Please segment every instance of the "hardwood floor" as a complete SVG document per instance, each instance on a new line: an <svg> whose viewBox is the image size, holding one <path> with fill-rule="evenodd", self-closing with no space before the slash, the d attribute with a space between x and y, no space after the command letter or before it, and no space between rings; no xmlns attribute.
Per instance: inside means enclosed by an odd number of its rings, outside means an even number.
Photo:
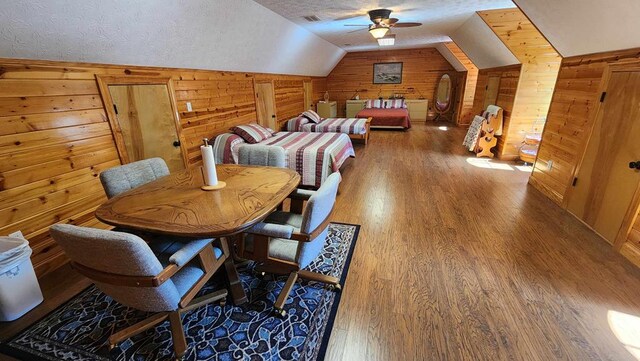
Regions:
<svg viewBox="0 0 640 361"><path fill-rule="evenodd" d="M461 146L464 130L457 128L442 129L418 123L409 132L373 131L368 146L356 145L357 158L346 165L334 220L362 225L327 353L328 360L635 360L617 334L633 352L640 352L640 337L634 337L617 320L627 318L636 321L635 336L640 332L640 271L584 226L527 184L528 174L511 164L476 159ZM82 288L87 283L66 268L42 281L47 301L20 321L0 326L0 339L6 339Z"/></svg>

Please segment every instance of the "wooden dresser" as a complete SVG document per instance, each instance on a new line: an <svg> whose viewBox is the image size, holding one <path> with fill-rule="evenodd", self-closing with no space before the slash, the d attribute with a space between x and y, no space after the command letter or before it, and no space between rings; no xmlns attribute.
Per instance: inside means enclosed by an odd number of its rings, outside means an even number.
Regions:
<svg viewBox="0 0 640 361"><path fill-rule="evenodd" d="M364 109L365 104L367 100L347 100L346 103L346 117L349 118L355 118L356 114L361 110Z"/></svg>
<svg viewBox="0 0 640 361"><path fill-rule="evenodd" d="M335 101L329 101L327 102L323 101L319 101L317 104L317 113L323 118L333 118L337 117L337 102Z"/></svg>
<svg viewBox="0 0 640 361"><path fill-rule="evenodd" d="M406 99L405 101L410 117L412 121L426 121L428 109L428 99Z"/></svg>

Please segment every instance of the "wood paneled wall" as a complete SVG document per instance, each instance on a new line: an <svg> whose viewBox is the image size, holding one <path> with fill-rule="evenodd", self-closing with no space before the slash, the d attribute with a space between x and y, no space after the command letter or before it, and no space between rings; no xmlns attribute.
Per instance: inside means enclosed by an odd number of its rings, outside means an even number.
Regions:
<svg viewBox="0 0 640 361"><path fill-rule="evenodd" d="M477 12L522 64L521 72L510 118L505 120L504 131L498 146L498 154L501 159L516 159L522 142L526 133L533 132L541 132L547 115L561 62L562 58L552 46L522 12L519 8L483 11Z"/></svg>
<svg viewBox="0 0 640 361"><path fill-rule="evenodd" d="M105 75L172 78L176 100L190 165L201 163L198 147L203 137L212 137L226 131L234 125L256 121L256 110L253 84L255 78L274 80L280 121L303 111L303 82L311 77L140 67L133 67L22 60L0 59L0 234L4 235L21 229L29 240L34 251L32 258L37 274L42 275L62 265L66 260L61 250L49 236L48 229L52 224L61 222L96 227L107 227L94 219L93 212L106 199L98 179L99 173L120 163L95 77ZM319 87L324 92L322 80L312 79ZM192 102L193 111L187 111L186 101Z"/></svg>
<svg viewBox="0 0 640 361"><path fill-rule="evenodd" d="M466 70L465 84L462 90L461 99L455 122L459 125L469 125L474 117L473 106L478 77L479 70L466 54L453 42L445 42L444 44L465 68Z"/></svg>
<svg viewBox="0 0 640 361"><path fill-rule="evenodd" d="M564 205L565 195L572 182L576 168L585 150L586 142L592 127L600 96L599 89L606 65L632 58L640 59L640 48L620 51L566 58L562 62L550 107L538 155L531 178L530 183L558 204Z"/></svg>
<svg viewBox="0 0 640 361"><path fill-rule="evenodd" d="M361 99L374 99L380 97L387 98L395 93L402 94L408 99L414 99L423 98L428 99L431 105L440 77L446 73L451 74L454 85L459 74L440 53L436 48L415 49L384 51L375 51L348 53L331 72L327 78L327 85L331 100L336 100L338 104L338 116L345 116L346 100L351 99L358 91ZM403 75L402 84L373 84L373 63L403 62Z"/></svg>
<svg viewBox="0 0 640 361"><path fill-rule="evenodd" d="M483 111L484 100L486 94L488 81L490 77L500 77L500 82L497 99L495 104L503 108L504 123L506 124L510 121L513 110L515 97L521 71L521 65L517 64L503 67L484 69L479 70L477 83L473 106L473 115L480 115ZM505 139L504 135L498 138L498 147L504 146Z"/></svg>

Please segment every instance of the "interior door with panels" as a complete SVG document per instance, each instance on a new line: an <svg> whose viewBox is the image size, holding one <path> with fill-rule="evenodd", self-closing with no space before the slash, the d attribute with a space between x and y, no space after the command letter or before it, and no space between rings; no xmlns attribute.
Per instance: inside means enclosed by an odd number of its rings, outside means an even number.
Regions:
<svg viewBox="0 0 640 361"><path fill-rule="evenodd" d="M180 134L180 127L169 79L145 79L102 77L99 81L100 86L118 150L122 162L127 163L155 157L163 158L172 172L184 169L187 163Z"/></svg>
<svg viewBox="0 0 640 361"><path fill-rule="evenodd" d="M273 82L262 82L260 83L255 83L257 120L260 125L266 126L274 130L279 130L277 123L275 100L275 94Z"/></svg>
<svg viewBox="0 0 640 361"><path fill-rule="evenodd" d="M640 148L640 68L612 67L606 72L603 80L601 102L583 158L574 180L567 204L568 210L591 227L610 243L617 243L621 237L626 237L625 230L629 228L633 217L637 212L639 199L640 171Z"/></svg>

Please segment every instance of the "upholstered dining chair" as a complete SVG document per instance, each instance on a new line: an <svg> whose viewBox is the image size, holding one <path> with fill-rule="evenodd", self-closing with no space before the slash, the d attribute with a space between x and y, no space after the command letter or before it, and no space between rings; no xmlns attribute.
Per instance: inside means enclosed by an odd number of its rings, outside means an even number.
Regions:
<svg viewBox="0 0 640 361"><path fill-rule="evenodd" d="M197 294L211 277L223 264L229 253L226 242L222 241L221 247L214 247L211 239L202 239L184 243L167 241L163 246L164 251L155 255L145 241L133 234L75 226L66 224L55 224L50 230L52 236L70 259L72 267L95 283L100 290L122 305L143 311L154 312L153 316L110 335L109 342L111 348L122 341L159 324L169 319L172 333L173 347L178 359L186 353L187 345L180 314L220 299L223 304L228 290L223 289L195 298Z"/></svg>
<svg viewBox="0 0 640 361"><path fill-rule="evenodd" d="M291 194L291 208L289 212L277 211L268 216L265 221L257 224L248 231L245 237L244 257L251 259L259 263L256 268L259 272L265 272L279 274L290 274L274 305L276 314L283 318L287 315L283 307L298 277L327 284L335 290L341 289L338 278L304 270L321 252L328 234L328 228L336 197L341 177L339 173L332 173L317 191L311 191L299 189Z"/></svg>
<svg viewBox="0 0 640 361"><path fill-rule="evenodd" d="M121 193L135 188L170 174L167 164L162 158L151 158L126 164L108 169L104 171L100 174L100 180L109 199Z"/></svg>
<svg viewBox="0 0 640 361"><path fill-rule="evenodd" d="M284 148L276 146L252 145L245 145L240 147L238 154L238 163L246 165L256 165L278 167L286 167L285 152Z"/></svg>

